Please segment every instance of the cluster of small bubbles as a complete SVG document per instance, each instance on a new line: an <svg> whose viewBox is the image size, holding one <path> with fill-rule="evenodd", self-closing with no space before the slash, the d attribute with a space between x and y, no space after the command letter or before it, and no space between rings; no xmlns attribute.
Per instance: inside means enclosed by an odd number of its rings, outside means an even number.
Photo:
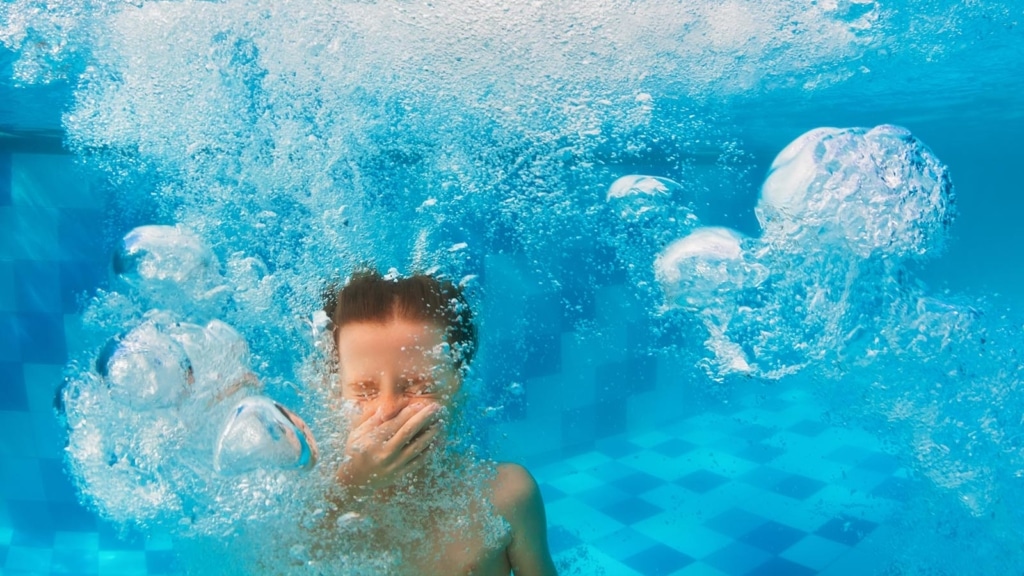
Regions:
<svg viewBox="0 0 1024 576"><path fill-rule="evenodd" d="M826 250L848 250L861 258L882 255L898 259L931 255L942 247L946 232L954 217L953 190L946 167L906 129L885 124L871 129L857 128L848 129L820 128L804 134L778 154L762 187L756 213L763 228L764 241L781 250L793 248L805 251L819 247Z"/></svg>
<svg viewBox="0 0 1024 576"><path fill-rule="evenodd" d="M213 306L220 307L227 289L220 273L219 263L213 252L192 232L180 226L148 225L135 228L124 237L113 259L113 268L118 278L156 306L168 306L183 300L198 303L210 302Z"/></svg>
<svg viewBox="0 0 1024 576"><path fill-rule="evenodd" d="M758 289L768 275L768 270L749 252L750 241L734 230L722 227L701 227L666 247L656 259L654 265L655 275L664 295L667 308L681 308L698 314L708 330L709 338L704 344L713 355L715 363L706 365L710 374L749 373L754 370L749 357L740 345L725 336L735 317L750 311L743 301L750 298L750 291Z"/></svg>
<svg viewBox="0 0 1024 576"><path fill-rule="evenodd" d="M197 235L181 227L145 226L129 231L114 259L120 292L100 292L85 312L86 326L100 334L129 326L126 332L108 338L93 360L73 366L62 400L68 429L68 455L82 494L105 517L126 528L165 528L181 536L195 537L234 530L238 521L262 516L277 517L271 508L296 483L295 471L311 469L319 454L310 429L294 414L262 394L264 385L252 369L248 340L226 321L209 317L247 305L232 300L212 251ZM238 256L231 261L245 263L247 259Z"/></svg>
<svg viewBox="0 0 1024 576"><path fill-rule="evenodd" d="M882 332L889 325L873 320L871 311L897 309L914 289L905 282L901 261L933 254L940 249L953 216L953 190L944 165L905 129L887 125L869 129L815 129L799 137L777 156L763 185L756 212L763 227L760 237L746 239L724 228L699 228L664 248L654 265L667 309L681 308L701 315L711 336L706 344L716 361L708 365L714 379L737 371L775 379L826 359L841 363L872 353L864 335Z"/></svg>

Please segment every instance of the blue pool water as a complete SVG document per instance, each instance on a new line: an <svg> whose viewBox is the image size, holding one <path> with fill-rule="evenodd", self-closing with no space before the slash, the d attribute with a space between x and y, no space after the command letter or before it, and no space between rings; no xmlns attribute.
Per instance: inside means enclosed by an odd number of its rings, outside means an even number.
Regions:
<svg viewBox="0 0 1024 576"><path fill-rule="evenodd" d="M161 470L144 484L169 490L146 500L126 488L139 477L94 459L87 437L68 435L53 406L60 396L78 429L152 439L148 410L93 404L60 393L66 382L87 382L105 340L135 327L151 305L198 324L223 319L246 339L265 393L318 423L308 366L316 345L307 337L320 286L366 261L402 272L433 267L467 285L480 322L481 348L472 378L473 442L490 457L524 463L538 479L546 505L552 551L563 573L620 575L1011 574L1024 570L1021 476L1024 472L1022 374L1024 260L1018 255L1024 94L1024 9L1012 1L962 5L956 2L604 2L558 8L541 3L293 2L15 2L0 7L3 77L0 87L0 574L247 574L246 490L204 509L221 480ZM897 158L892 191L796 218L797 232L765 217L761 188L778 153L803 134L818 127L873 127L904 126L924 147L893 145L876 158ZM147 224L181 225L209 247L216 260L210 286L227 285L227 296L205 297L193 282L151 293L110 264L130 229ZM655 274L655 259L672 243L713 225L741 233L742 256L708 261L728 267L727 279L676 285ZM844 172L868 190L873 171L858 135L836 149L830 175ZM282 476L244 476L277 499L256 512L287 511L288 485L315 486L317 474L288 471ZM935 157L955 186L955 205L918 203L926 160ZM668 195L613 197L612 184L628 174L662 177ZM864 232L895 213L893 234L878 243L842 240L838 231ZM158 442L154 452L127 449L137 463L181 462L182 454ZM191 517L172 505L175 497L195 507ZM949 209L949 229L933 225Z"/></svg>

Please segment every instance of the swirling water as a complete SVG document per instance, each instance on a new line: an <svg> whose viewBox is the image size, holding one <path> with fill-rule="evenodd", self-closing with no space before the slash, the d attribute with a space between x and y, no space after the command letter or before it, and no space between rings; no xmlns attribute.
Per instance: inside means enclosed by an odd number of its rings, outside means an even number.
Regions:
<svg viewBox="0 0 1024 576"><path fill-rule="evenodd" d="M650 338L652 350L697 334L682 354L708 385L736 385L738 377L805 382L844 405L842 419L886 431L888 441L928 484L906 515L906 526L939 525L943 530L903 530L907 556L893 569L902 572L999 573L1021 569L1019 479L1024 466L1020 437L1020 311L976 296L979 289L940 267L1019 265L1003 240L974 258L956 246L957 217L985 191L956 188L958 171L914 127L921 124L948 142L965 123L970 134L999 134L996 124L1021 125L1020 79L1006 70L1024 56L1020 8L1013 3L903 2L606 2L555 6L544 3L344 2L43 2L20 0L0 6L0 39L9 48L12 79L25 88L69 95L53 104L68 147L114 189L114 204L169 225L116 230L115 284L94 293L84 312L88 336L71 369L65 403L72 431L68 454L83 496L104 516L131 527L172 526L198 549L249 524L279 531L294 511L315 508L326 465L302 475L309 446L264 394L309 410L322 451L337 433L308 384L322 377L308 360L322 354L315 311L323 285L369 260L384 270L435 270L471 285L487 254L521 254L541 281L556 283L622 273L652 325L670 337ZM230 443L242 428L285 439L254 451ZM948 550L947 541L988 553L984 561ZM947 246L959 260L929 265ZM283 554L301 544L284 538Z"/></svg>

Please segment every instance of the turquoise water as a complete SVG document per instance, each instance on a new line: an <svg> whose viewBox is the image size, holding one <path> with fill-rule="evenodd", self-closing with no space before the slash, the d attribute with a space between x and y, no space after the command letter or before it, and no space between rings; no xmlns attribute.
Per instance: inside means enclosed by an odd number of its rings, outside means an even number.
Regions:
<svg viewBox="0 0 1024 576"><path fill-rule="evenodd" d="M1017 66L1024 56L1020 8L1011 3L861 2L603 3L584 6L394 3L249 2L6 4L0 10L5 69L0 119L0 564L4 574L177 574L214 551L224 559L198 572L244 571L245 555L223 552L248 525L237 500L181 529L180 513L158 499L145 506L67 437L52 407L63 382L88 375L105 339L133 328L153 302L196 324L222 319L244 335L266 393L314 421L318 413L303 363L313 348L305 333L320 284L366 260L404 272L432 267L467 284L481 324L481 355L473 378L475 442L491 456L521 462L534 472L546 500L552 549L565 574L999 574L1020 572L1021 367L1021 229L1016 223L1024 107ZM948 229L912 236L944 208L929 204L894 224L898 233L862 256L863 243L839 244L830 211L814 234L780 235L754 211L774 158L793 140L816 127L872 127L902 125L946 168L955 188L955 217ZM214 280L230 287L228 301L141 292L110 266L125 233L142 224L183 224L215 254ZM723 282L683 289L654 275L655 260L671 243L709 225L743 233L745 281L734 267ZM626 196L635 206L607 198L613 182L627 174L668 178L668 196ZM144 409L123 421L71 404L103 429L129 436L144 428ZM158 479L198 507L208 495L169 472ZM814 314L791 304L820 288L825 306ZM884 205L855 230L863 230L909 204ZM290 484L267 478L269 493L287 496ZM910 257L893 246L925 247L926 255ZM179 453L135 454L176 463Z"/></svg>

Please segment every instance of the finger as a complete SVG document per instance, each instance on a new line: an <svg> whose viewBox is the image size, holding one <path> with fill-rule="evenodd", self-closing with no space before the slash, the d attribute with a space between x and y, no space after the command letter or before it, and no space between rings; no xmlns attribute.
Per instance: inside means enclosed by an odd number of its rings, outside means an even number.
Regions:
<svg viewBox="0 0 1024 576"><path fill-rule="evenodd" d="M397 473L407 473L421 467L428 459L424 457L428 452L428 448L430 447L440 431L440 427L435 425L426 430L412 442L406 445L391 468Z"/></svg>
<svg viewBox="0 0 1024 576"><path fill-rule="evenodd" d="M421 431L427 426L436 421L441 406L435 403L431 403L424 406L417 412L407 419L403 425L396 431L386 443L390 447L398 449L407 444Z"/></svg>
<svg viewBox="0 0 1024 576"><path fill-rule="evenodd" d="M352 429L352 434L359 435L366 434L380 426L383 421L383 413L381 408L378 408L367 416Z"/></svg>

